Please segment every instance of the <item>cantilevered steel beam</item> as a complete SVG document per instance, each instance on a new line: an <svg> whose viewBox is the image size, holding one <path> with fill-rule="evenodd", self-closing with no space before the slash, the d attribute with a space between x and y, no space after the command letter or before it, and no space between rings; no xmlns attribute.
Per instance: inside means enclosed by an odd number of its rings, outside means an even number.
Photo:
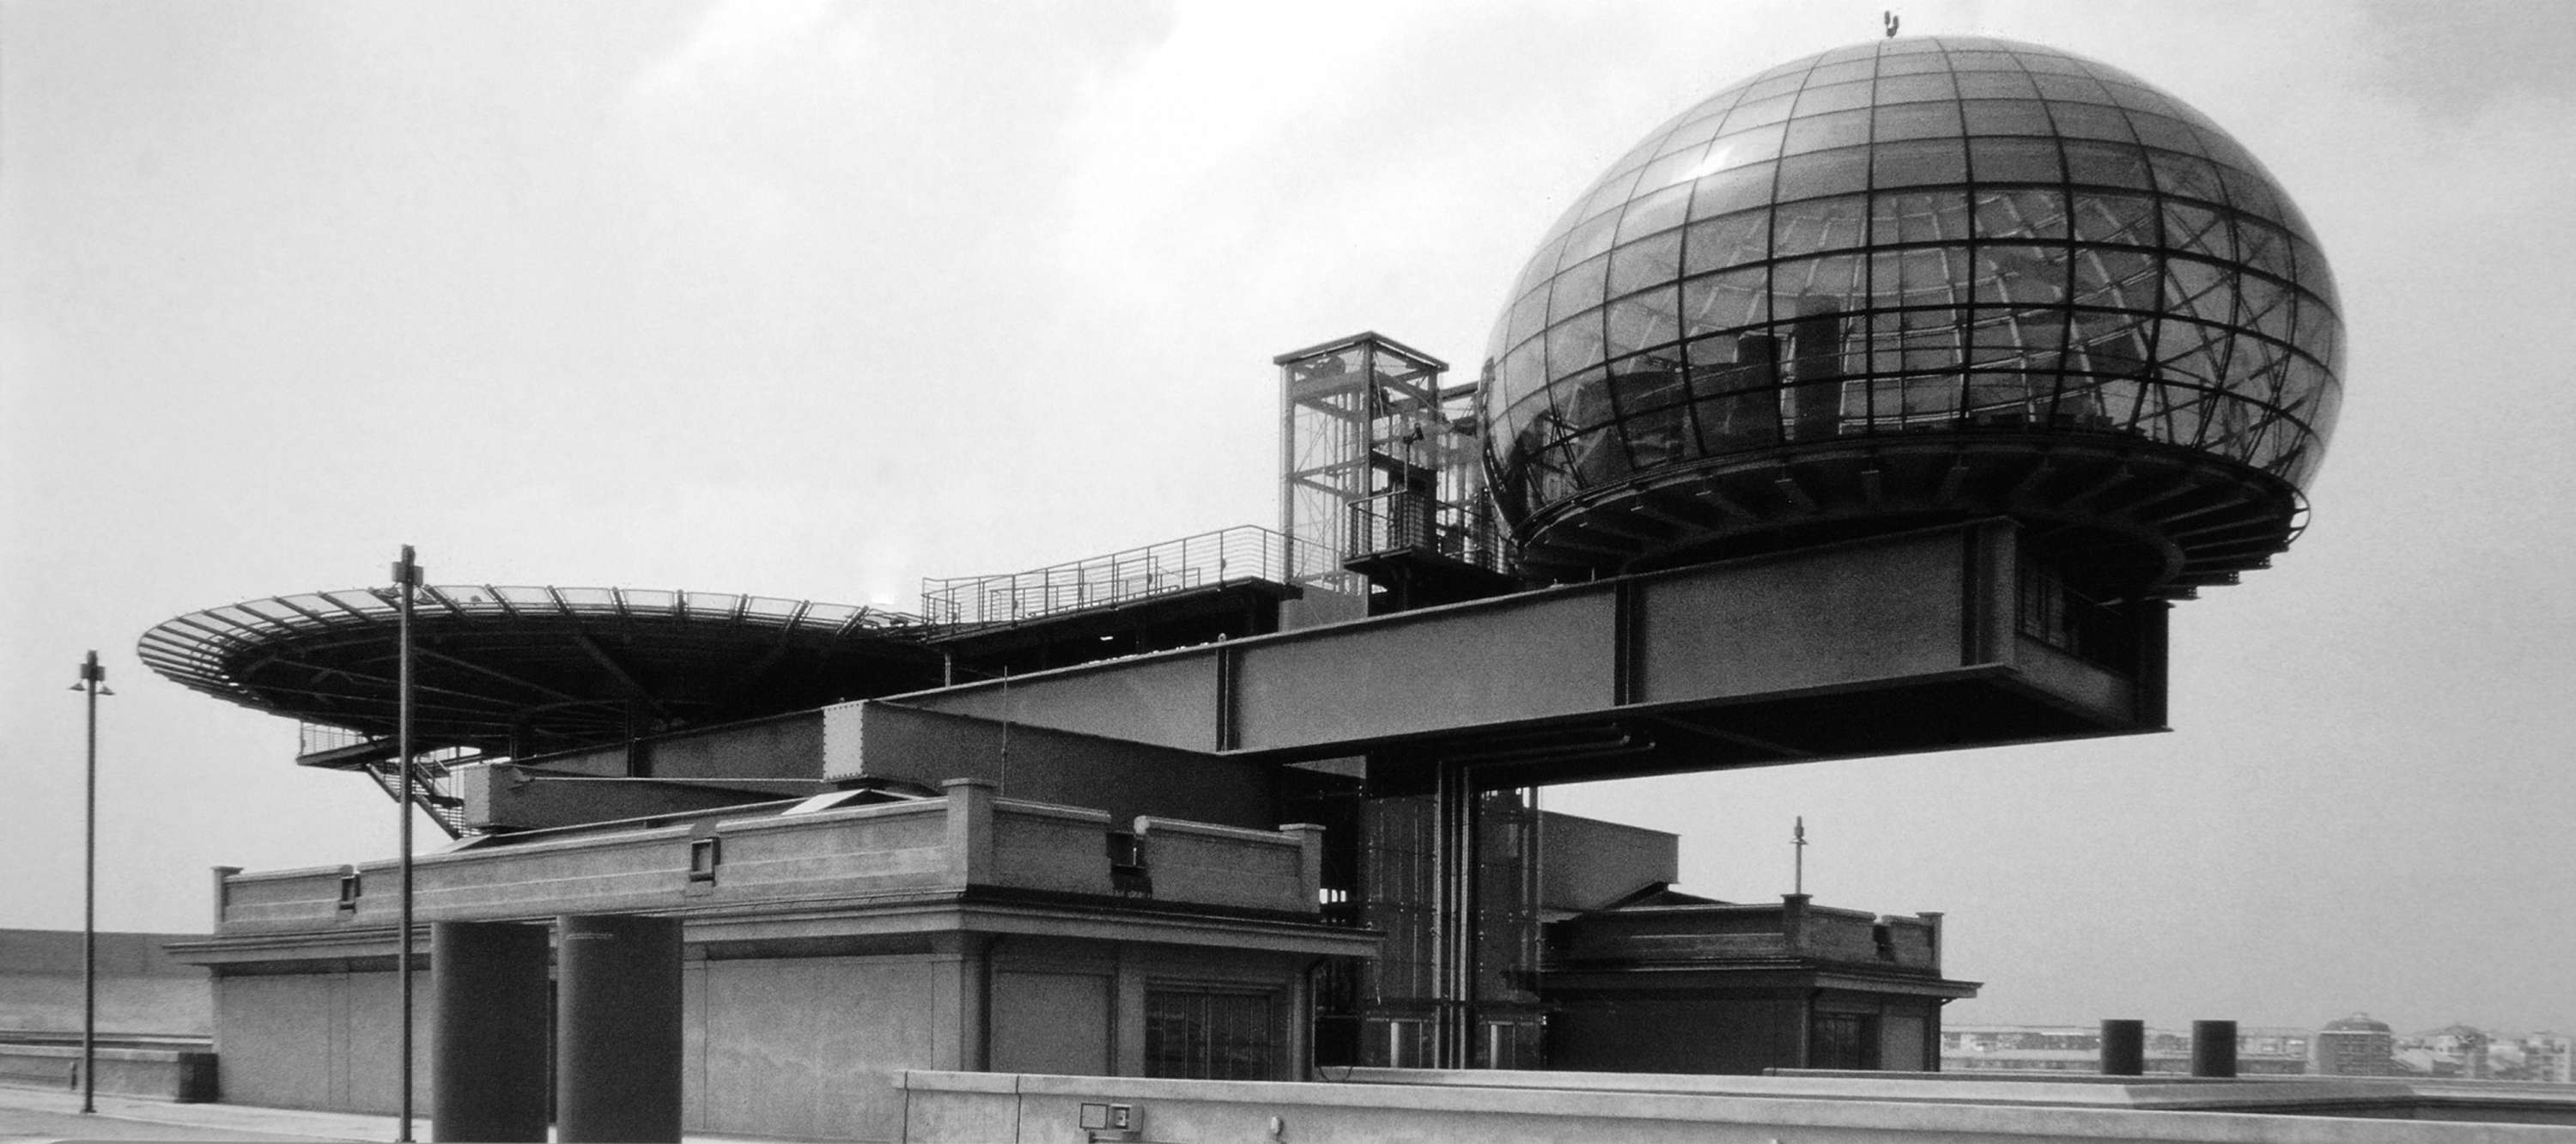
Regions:
<svg viewBox="0 0 2576 1144"><path fill-rule="evenodd" d="M2140 651L2119 663L2084 658L2018 629L2015 597L2021 533L2010 521L1990 520L1554 589L1016 677L1008 687L975 682L878 701L1214 755L1286 761L1363 753L1428 759L1491 746L1500 738L1669 718L1689 726L1704 744L1733 743L1734 752L1691 751L1688 737L1616 766L1624 773L1649 773L2161 730L2163 606L2136 602L2124 614Z"/></svg>

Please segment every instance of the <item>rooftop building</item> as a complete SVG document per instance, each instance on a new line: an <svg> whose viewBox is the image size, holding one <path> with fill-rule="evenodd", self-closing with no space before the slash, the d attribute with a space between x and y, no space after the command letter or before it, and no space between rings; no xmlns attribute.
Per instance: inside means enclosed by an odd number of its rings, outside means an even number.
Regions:
<svg viewBox="0 0 2576 1144"><path fill-rule="evenodd" d="M563 1140L719 1131L811 1136L890 1131L910 1109L905 1070L1275 1081L1372 1066L1720 1071L1936 1067L1940 1004L1976 988L1941 976L1941 918L1675 896L1668 843L1540 810L1548 784L2161 730L2169 605L2262 565L2295 539L2341 398L2333 279L2303 219L2255 160L2208 119L2125 72L2044 47L1970 36L1883 40L1802 58L1728 86L1643 137L1537 245L1473 381L1384 334L1362 333L1280 355L1280 527L1235 529L1011 574L928 580L919 616L738 595L456 585L289 595L177 617L144 636L145 659L174 681L315 726L299 761L362 771L433 812L457 843L419 861L411 897L430 935L402 932L389 863L221 875L215 935L182 951L215 971L225 1091L278 1104L386 1108L403 1063L384 1030L404 950L428 955L437 1035L413 1075L447 1124L540 1134L549 1072ZM411 758L394 743L403 655L417 660ZM406 591L420 615L407 651L393 617Z"/></svg>
<svg viewBox="0 0 2576 1144"><path fill-rule="evenodd" d="M2362 1013L2357 1013L2329 1022L2318 1030L2314 1042L2314 1071L2321 1075L2344 1076L2395 1076L2394 1037L2389 1026Z"/></svg>

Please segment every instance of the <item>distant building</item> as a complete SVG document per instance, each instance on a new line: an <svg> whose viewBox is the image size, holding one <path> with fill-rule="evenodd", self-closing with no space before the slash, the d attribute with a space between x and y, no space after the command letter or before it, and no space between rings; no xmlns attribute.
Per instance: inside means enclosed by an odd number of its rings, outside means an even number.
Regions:
<svg viewBox="0 0 2576 1144"><path fill-rule="evenodd" d="M2437 1078L2576 1083L2576 1075L2571 1075L2570 1038L2545 1032L2517 1036L2456 1024L2432 1031L2394 1038L2394 1056L2401 1072Z"/></svg>
<svg viewBox="0 0 2576 1144"><path fill-rule="evenodd" d="M205 1037L213 1028L213 991L207 970L171 958L162 948L171 941L198 940L196 935L100 931L95 946L98 1029L107 1034ZM81 934L77 931L0 929L0 1029L12 1034L77 1033L83 1026Z"/></svg>
<svg viewBox="0 0 2576 1144"><path fill-rule="evenodd" d="M2497 1075L2489 1052L2494 1039L2491 1034L2468 1025L2456 1023L2434 1031L2393 1039L2393 1055L2432 1076L2466 1079L2492 1079ZM2508 1054L2518 1058L2519 1052Z"/></svg>
<svg viewBox="0 0 2576 1144"><path fill-rule="evenodd" d="M1943 1071L2044 1071L2094 1073L2100 1072L2100 1033L2097 1025L1951 1025L1941 1037L1940 1066ZM2299 1075L2309 1071L2311 1034L2305 1029L2240 1026L2237 1042L2239 1075ZM2145 1072L2152 1074L2186 1074L2190 1071L2191 1041L2189 1030L2148 1029L2145 1038Z"/></svg>
<svg viewBox="0 0 2576 1144"><path fill-rule="evenodd" d="M1548 1067L1596 1071L1754 1074L1770 1068L1919 1071L1935 1068L1943 1005L1975 994L1978 985L1941 976L1941 915L1885 916L1813 905L1806 894L1785 895L1778 903L1730 904L1654 888L1629 900L1549 925L1539 988L1550 1005Z"/></svg>
<svg viewBox="0 0 2576 1144"><path fill-rule="evenodd" d="M2521 1051L2522 1061L2521 1079L2559 1083L2576 1083L2576 1039L2543 1031L2521 1037L2515 1042Z"/></svg>
<svg viewBox="0 0 2576 1144"><path fill-rule="evenodd" d="M2357 1012L2351 1016L2330 1022L2317 1031L2314 1040L2312 1072L2321 1075L2356 1076L2378 1076L2397 1075L2400 1071L2395 1060L2395 1039L2389 1025Z"/></svg>

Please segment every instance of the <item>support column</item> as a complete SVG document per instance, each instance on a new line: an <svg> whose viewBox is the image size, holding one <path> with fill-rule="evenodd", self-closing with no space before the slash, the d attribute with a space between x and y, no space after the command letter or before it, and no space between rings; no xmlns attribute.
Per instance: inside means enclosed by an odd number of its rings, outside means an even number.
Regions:
<svg viewBox="0 0 2576 1144"><path fill-rule="evenodd" d="M548 1066L548 933L542 926L511 923L435 922L431 924L431 1008L430 1113L435 1141L540 1142L547 1140Z"/></svg>
<svg viewBox="0 0 2576 1144"><path fill-rule="evenodd" d="M607 1141L677 1143L681 1138L682 1037L681 926L676 919L618 915L566 915L557 919L557 1139L565 1144Z"/></svg>
<svg viewBox="0 0 2576 1144"><path fill-rule="evenodd" d="M1444 759L1437 764L1435 795L1437 908L1435 917L1439 1024L1435 1030L1433 1067L1447 1069L1470 1068L1475 1027L1477 860L1479 853L1477 792L1467 766Z"/></svg>

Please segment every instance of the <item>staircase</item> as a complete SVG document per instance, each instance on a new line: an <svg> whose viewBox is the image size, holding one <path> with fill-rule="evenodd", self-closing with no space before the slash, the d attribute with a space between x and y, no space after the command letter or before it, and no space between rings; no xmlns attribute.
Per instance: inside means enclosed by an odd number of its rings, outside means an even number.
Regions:
<svg viewBox="0 0 2576 1144"><path fill-rule="evenodd" d="M298 765L366 773L390 798L401 799L402 774L394 759L396 745L389 738L307 722L300 727ZM412 764L412 802L451 838L463 836L463 801L453 793L452 768L463 763L486 761L479 752L463 748L445 748L416 755Z"/></svg>
<svg viewBox="0 0 2576 1144"><path fill-rule="evenodd" d="M462 800L452 793L450 762L461 760L440 759L434 756L415 757L413 765L413 803L451 838L462 837L464 810ZM383 760L364 764L363 769L389 797L400 800L401 771L389 756ZM480 762L479 754L461 756Z"/></svg>

